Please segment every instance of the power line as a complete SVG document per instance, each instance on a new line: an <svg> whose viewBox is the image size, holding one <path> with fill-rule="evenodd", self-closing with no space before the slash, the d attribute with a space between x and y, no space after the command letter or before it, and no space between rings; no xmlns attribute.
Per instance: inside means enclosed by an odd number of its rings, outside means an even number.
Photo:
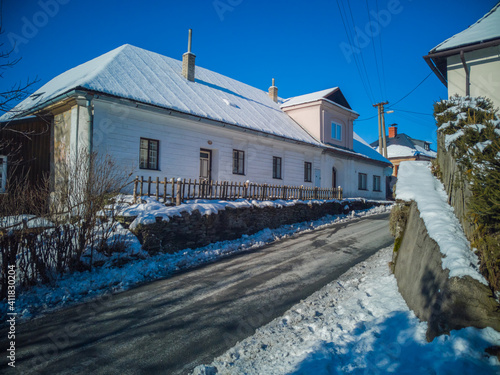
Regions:
<svg viewBox="0 0 500 375"><path fill-rule="evenodd" d="M347 13L346 13L343 3L342 6L344 10L343 14L340 4L339 0L336 0L338 5L339 11L346 35L348 39L350 46L352 47L354 46L354 42L349 31L349 28L347 22ZM370 94L364 78L362 74L356 54L353 54L354 59L356 66L359 75L366 94L370 101L374 101ZM345 12L346 15L344 20L344 14Z"/></svg>
<svg viewBox="0 0 500 375"><path fill-rule="evenodd" d="M376 117L378 117L378 115L376 115L366 118L358 120L354 120L357 121L366 121L372 119Z"/></svg>
<svg viewBox="0 0 500 375"><path fill-rule="evenodd" d="M432 70L419 84L408 93L405 95L400 99L394 103L388 106L388 108L393 106L400 102L407 97L417 89L427 78L433 74Z"/></svg>
<svg viewBox="0 0 500 375"><path fill-rule="evenodd" d="M360 47L360 59L363 66L364 71L367 79L368 86L372 96L372 101L373 103L375 97L374 97L372 89L367 71L366 65L364 61L362 49ZM354 19L352 12L351 6L349 1L347 2L351 19L352 25L353 25L353 29L355 28L355 24ZM358 46L359 48L359 44L358 42Z"/></svg>
<svg viewBox="0 0 500 375"><path fill-rule="evenodd" d="M372 47L375 60L375 63L378 80L380 93L381 97L383 97L382 94L382 85L380 73L377 56L375 46L375 41L373 36L373 32L370 32L370 34L372 42ZM369 10L368 0L365 0L366 5L366 9L368 17L368 21L370 25L371 23L371 16Z"/></svg>
<svg viewBox="0 0 500 375"><path fill-rule="evenodd" d="M415 114L431 116L433 117L434 115L432 114L420 112L410 111L397 108L393 108L394 111L410 113Z"/></svg>
<svg viewBox="0 0 500 375"><path fill-rule="evenodd" d="M382 44L382 32L380 32L378 37L379 41L379 47L381 59L382 72L383 92L384 97L387 97L386 82L385 70L384 63L384 56ZM381 14L379 12L378 0L376 0L376 8L377 14Z"/></svg>

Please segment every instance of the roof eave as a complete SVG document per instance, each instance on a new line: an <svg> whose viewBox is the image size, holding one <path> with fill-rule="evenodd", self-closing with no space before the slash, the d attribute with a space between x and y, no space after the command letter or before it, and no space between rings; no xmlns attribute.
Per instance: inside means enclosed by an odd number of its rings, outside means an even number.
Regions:
<svg viewBox="0 0 500 375"><path fill-rule="evenodd" d="M465 45L454 47L440 51L436 51L437 47L430 51L428 55L422 56L431 69L445 86L447 87L447 74L446 70L440 69L438 68L439 62L448 57L451 56L460 54L461 52L465 53L470 52L477 50L496 46L500 44L500 39L499 37L485 41L481 41Z"/></svg>

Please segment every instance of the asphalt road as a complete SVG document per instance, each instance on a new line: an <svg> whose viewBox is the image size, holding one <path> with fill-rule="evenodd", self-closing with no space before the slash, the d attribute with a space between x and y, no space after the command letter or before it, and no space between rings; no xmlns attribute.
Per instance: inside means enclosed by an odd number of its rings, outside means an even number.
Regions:
<svg viewBox="0 0 500 375"><path fill-rule="evenodd" d="M198 364L209 363L236 343L254 333L256 329L279 316L293 305L335 279L351 267L393 242L388 230L388 213L332 226L290 238L264 247L255 251L231 257L166 279L153 282L103 299L58 311L44 317L16 326L16 369L8 368L6 361L7 330L0 330L0 374L187 374Z"/></svg>

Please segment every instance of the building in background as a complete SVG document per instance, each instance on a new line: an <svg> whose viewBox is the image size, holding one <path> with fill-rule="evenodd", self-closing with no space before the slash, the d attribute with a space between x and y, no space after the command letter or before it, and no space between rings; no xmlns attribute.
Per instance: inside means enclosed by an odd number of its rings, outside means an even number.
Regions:
<svg viewBox="0 0 500 375"><path fill-rule="evenodd" d="M429 161L437 157L437 153L430 148L431 143L426 141L415 139L403 133L398 134L397 129L397 125L394 124L389 127L389 135L386 142L387 144L387 153L389 161L393 164L393 176L397 177L399 165L402 161L413 161L417 160L424 161ZM379 143L378 140L370 144L379 153Z"/></svg>
<svg viewBox="0 0 500 375"><path fill-rule="evenodd" d="M500 107L500 2L490 12L468 28L446 40L431 50L424 58L435 74L448 89L448 98L455 95L464 96L483 96L492 100L495 107Z"/></svg>

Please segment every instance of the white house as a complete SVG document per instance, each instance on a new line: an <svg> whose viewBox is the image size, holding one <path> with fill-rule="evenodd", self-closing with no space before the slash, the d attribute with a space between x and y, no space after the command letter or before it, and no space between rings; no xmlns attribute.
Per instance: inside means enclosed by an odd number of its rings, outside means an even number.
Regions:
<svg viewBox="0 0 500 375"><path fill-rule="evenodd" d="M498 3L488 13L475 23L459 33L454 35L431 50L424 58L435 74L448 89L448 96L484 96L491 99L496 107L500 107L500 3Z"/></svg>
<svg viewBox="0 0 500 375"><path fill-rule="evenodd" d="M195 56L189 50L180 61L129 45L125 45L67 71L54 78L0 119L4 122L34 114L52 116L50 155L52 176L57 173L57 166L82 149L111 155L135 175L156 178L173 177L267 183L279 185L331 187L342 186L345 196L385 199L385 175L389 175L390 162L379 155L353 132L353 121L358 115L350 107L338 88L289 99L285 101L278 98L274 82L268 93L195 65Z"/></svg>

